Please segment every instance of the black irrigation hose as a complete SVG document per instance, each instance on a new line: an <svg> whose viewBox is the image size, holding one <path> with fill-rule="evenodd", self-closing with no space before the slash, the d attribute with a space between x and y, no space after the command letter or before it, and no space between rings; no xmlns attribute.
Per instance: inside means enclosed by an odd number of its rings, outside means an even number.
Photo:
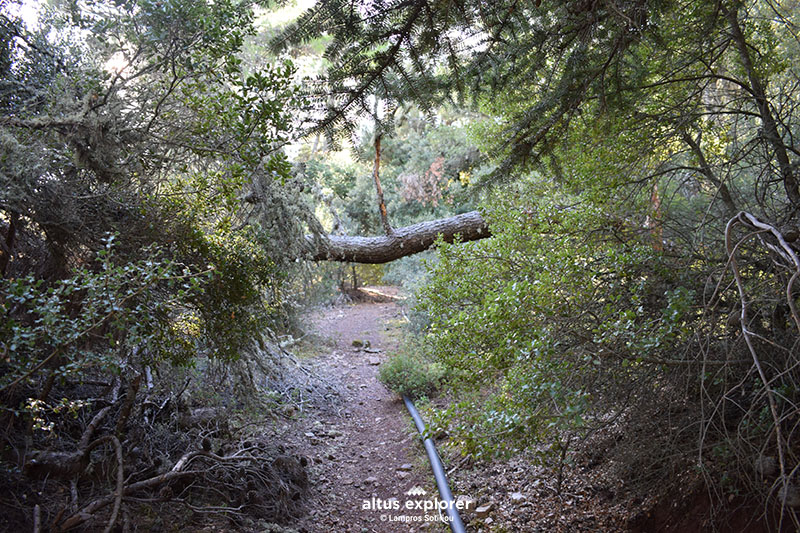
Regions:
<svg viewBox="0 0 800 533"><path fill-rule="evenodd" d="M424 444L438 488L440 496L443 502L447 502L446 512L449 518L449 525L453 533L466 533L465 527L458 513L452 493L449 487L441 460L437 452L434 442L429 437L424 439ZM424 437L425 431L425 425L420 415L414 406L412 401L408 397L402 396L405 404L420 434Z"/></svg>

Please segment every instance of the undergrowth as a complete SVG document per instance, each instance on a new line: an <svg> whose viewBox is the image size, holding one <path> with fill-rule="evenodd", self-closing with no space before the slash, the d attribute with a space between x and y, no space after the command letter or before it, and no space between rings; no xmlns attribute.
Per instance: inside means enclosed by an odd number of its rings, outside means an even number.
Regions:
<svg viewBox="0 0 800 533"><path fill-rule="evenodd" d="M397 352L380 366L379 379L390 389L401 396L406 396L412 399L432 396L438 391L445 377L445 369L443 365L432 360L425 352L420 340L416 337L409 337L401 346Z"/></svg>

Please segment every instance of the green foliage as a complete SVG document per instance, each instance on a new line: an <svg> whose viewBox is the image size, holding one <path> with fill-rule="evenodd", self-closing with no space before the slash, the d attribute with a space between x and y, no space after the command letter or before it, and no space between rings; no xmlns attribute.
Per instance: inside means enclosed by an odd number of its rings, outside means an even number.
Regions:
<svg viewBox="0 0 800 533"><path fill-rule="evenodd" d="M82 375L91 369L111 370L117 373L127 364L132 353L138 354L138 362L152 363L164 359L184 363L192 359L194 346L190 339L199 337L202 329L186 304L199 295L203 281L211 277L211 271L192 273L188 268L166 261L154 250L148 251L148 259L120 265L115 264L113 240L110 236L104 249L98 252L96 269L80 268L69 278L48 285L32 277L4 280L2 289L5 318L3 325L3 352L7 354L1 387L5 389L11 383L33 375L47 363L56 363L55 375L61 379Z"/></svg>
<svg viewBox="0 0 800 533"><path fill-rule="evenodd" d="M277 192L290 177L290 166L280 149L291 137L294 123L288 108L301 104L290 80L294 71L290 63L268 65L244 75L237 52L245 36L252 32L249 3L212 2L142 2L95 4L64 11L51 9L35 35L18 28L6 36L14 52L14 81L8 83L6 113L14 119L3 123L0 137L5 155L0 162L0 178L4 183L0 206L7 214L21 217L18 230L45 231L48 243L62 254L59 276L78 248L99 249L98 237L110 231L119 233L119 252L125 254L176 230L195 223L205 232L216 226L234 227L253 215L241 209L241 198L249 194L263 206L271 203L262 193L274 193L274 206L283 209L294 200ZM285 230L275 238L285 241L271 250L294 251L288 241L303 236L296 224L284 224ZM25 64L53 65L49 71L31 70ZM21 42L35 42L37 46L22 46Z"/></svg>
<svg viewBox="0 0 800 533"><path fill-rule="evenodd" d="M189 365L208 360L227 364L250 352L266 330L287 325L288 280L304 244L304 233L314 223L282 148L293 136L296 123L290 109L302 104L292 80L295 68L288 62L266 64L246 72L237 52L253 31L251 2L142 1L44 5L38 30L30 31L0 8L1 104L5 118L0 125L0 221L5 245L0 255L0 296L5 318L2 324L2 388L4 408L14 409L29 396L29 415L48 408L59 425L66 409L48 397L54 386L67 396L65 406L86 400L77 384L84 380L111 379L125 382L145 370L157 373L162 363Z"/></svg>
<svg viewBox="0 0 800 533"><path fill-rule="evenodd" d="M291 180L291 166L280 148L289 141L295 125L289 108L300 105L290 62L266 66L245 74L237 53L247 36L253 34L251 3L152 1L50 7L35 34L3 17L15 81L4 88L6 111L13 119L3 123L0 132L4 153L0 161L0 204L8 229L13 257L5 274L23 278L35 270L30 261L41 263L35 275L47 283L90 267L93 252L103 249L102 234L116 233L115 264L147 260L146 248L155 242L164 262L186 265L192 272L216 271L194 301L220 342L209 350L217 352L229 341L224 357L233 357L243 336L252 336L267 315L278 316L285 295L281 286L301 248L310 215ZM52 65L50 70L27 68L35 64ZM234 327L225 326L234 317Z"/></svg>
<svg viewBox="0 0 800 533"><path fill-rule="evenodd" d="M458 440L473 454L528 447L532 441L557 443L560 431L590 428L619 398L614 382L648 372L641 360L678 357L670 348L688 337L687 322L693 319L694 293L681 286L680 276L669 268L648 242L637 243L635 239L621 245L612 236L618 222L598 208L535 182L517 185L515 194L501 194L491 203L486 215L491 222L494 238L469 244L439 244L439 261L434 265L428 285L421 290L418 307L429 319L427 339L437 359L449 369L452 388L464 397L446 411Z"/></svg>
<svg viewBox="0 0 800 533"><path fill-rule="evenodd" d="M409 297L413 298L413 294L419 287L423 285L427 277L429 262L434 261L436 256L432 251L426 251L421 253L399 259L388 264L384 268L383 280L385 283L403 286L412 295Z"/></svg>
<svg viewBox="0 0 800 533"><path fill-rule="evenodd" d="M443 366L430 360L419 341L410 337L397 352L381 365L378 378L390 389L401 396L406 396L412 399L432 396L439 388L445 374Z"/></svg>
<svg viewBox="0 0 800 533"><path fill-rule="evenodd" d="M95 264L76 270L70 277L48 285L30 276L2 282L4 320L2 327L3 375L0 388L5 389L10 383L35 377L45 366L60 380L85 376L89 372L119 372L165 361L175 364L192 364L199 352L212 357L234 359L249 344L253 331L265 326L267 314L253 303L260 301L250 282L238 270L247 271L246 266L227 257L199 272L168 259L155 247L144 251L145 259L133 262L117 263L111 236L106 242L106 247L98 253Z"/></svg>
<svg viewBox="0 0 800 533"><path fill-rule="evenodd" d="M415 114L414 110L408 110L398 121L398 126L394 135L386 140L382 153L382 164L388 169L385 173L396 188L394 201L390 206L393 219L401 221L403 225L418 221L424 217L431 218L451 215L456 211L469 211L469 188L471 171L480 162L480 154L467 137L466 127L445 124L431 125ZM448 116L448 109L441 109L438 116Z"/></svg>
<svg viewBox="0 0 800 533"><path fill-rule="evenodd" d="M312 183L317 183L323 188L330 189L336 197L343 198L347 196L356 184L356 176L365 172L364 168L354 163L347 165L341 164L332 158L327 158L311 157L305 164L305 172Z"/></svg>

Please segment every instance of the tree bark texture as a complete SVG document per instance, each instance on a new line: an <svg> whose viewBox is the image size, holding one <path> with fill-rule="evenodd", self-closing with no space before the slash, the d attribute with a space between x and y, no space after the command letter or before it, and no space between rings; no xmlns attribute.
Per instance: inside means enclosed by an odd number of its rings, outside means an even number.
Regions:
<svg viewBox="0 0 800 533"><path fill-rule="evenodd" d="M489 226L477 210L452 217L423 222L394 230L391 235L373 237L339 236L331 235L316 239L310 235L307 239L313 250L310 259L316 261L328 260L372 264L385 263L426 250L434 243L440 234L445 242L453 242L458 234L462 242L477 240L490 236Z"/></svg>
<svg viewBox="0 0 800 533"><path fill-rule="evenodd" d="M391 235L393 231L388 219L388 215L385 203L381 184L379 176L381 152L381 136L377 135L375 139L375 158L373 175L378 203L379 213L384 229L386 236Z"/></svg>

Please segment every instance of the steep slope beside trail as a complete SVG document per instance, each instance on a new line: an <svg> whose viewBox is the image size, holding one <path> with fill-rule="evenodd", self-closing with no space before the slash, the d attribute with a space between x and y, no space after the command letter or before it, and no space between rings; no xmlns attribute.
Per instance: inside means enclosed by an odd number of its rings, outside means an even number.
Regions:
<svg viewBox="0 0 800 533"><path fill-rule="evenodd" d="M377 509L364 509L365 502L388 501L394 497L401 506L411 497L405 493L415 487L421 487L431 496L435 491L422 448L402 402L378 381L378 366L398 344L402 314L396 302L343 305L322 310L309 317L310 333L329 344L309 362L316 373L343 394L341 407L326 413L311 411L296 422L305 455L311 459L310 478L309 513L293 527L302 532L384 532L445 531L447 526L426 522L423 511L403 510L388 513ZM422 522L408 523L393 521L389 516L421 516ZM368 348L354 347L353 340L370 343ZM395 294L391 289L380 289Z"/></svg>

